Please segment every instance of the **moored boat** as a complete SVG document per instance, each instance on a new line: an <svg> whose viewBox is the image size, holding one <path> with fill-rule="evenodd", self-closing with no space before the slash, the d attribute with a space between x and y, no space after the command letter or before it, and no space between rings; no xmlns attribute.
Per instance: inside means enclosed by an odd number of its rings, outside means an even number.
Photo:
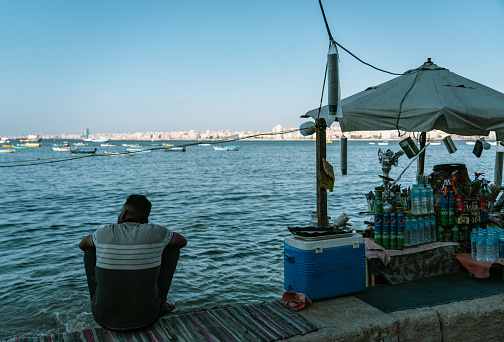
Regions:
<svg viewBox="0 0 504 342"><path fill-rule="evenodd" d="M85 150L75 149L71 149L70 151L73 155L78 154L95 154L97 150L96 148L93 150Z"/></svg>
<svg viewBox="0 0 504 342"><path fill-rule="evenodd" d="M26 142L32 143L36 143L41 141L41 138L37 137L39 136L35 134L31 134L26 138L19 139L20 142L28 143Z"/></svg>
<svg viewBox="0 0 504 342"><path fill-rule="evenodd" d="M15 150L11 148L7 149L0 149L0 153L15 153Z"/></svg>
<svg viewBox="0 0 504 342"><path fill-rule="evenodd" d="M238 151L240 147L238 146L213 146L213 149L216 151Z"/></svg>
<svg viewBox="0 0 504 342"><path fill-rule="evenodd" d="M164 149L165 152L186 152L186 147L169 147Z"/></svg>
<svg viewBox="0 0 504 342"><path fill-rule="evenodd" d="M37 142L28 142L24 145L27 147L41 147L41 143Z"/></svg>
<svg viewBox="0 0 504 342"><path fill-rule="evenodd" d="M4 145L6 144L2 145L2 147L7 148L12 148L12 145Z"/></svg>
<svg viewBox="0 0 504 342"><path fill-rule="evenodd" d="M138 153L149 153L153 151L149 149L134 148L130 148L126 150L129 152Z"/></svg>
<svg viewBox="0 0 504 342"><path fill-rule="evenodd" d="M134 156L135 156L135 153L129 152L111 152L105 151L104 153L109 156L113 157L113 156L117 157Z"/></svg>
<svg viewBox="0 0 504 342"><path fill-rule="evenodd" d="M67 152L71 150L71 147L69 146L52 146L53 151L60 152Z"/></svg>
<svg viewBox="0 0 504 342"><path fill-rule="evenodd" d="M16 144L18 145L13 145L12 148L15 149L26 149L30 148L28 147L24 144Z"/></svg>

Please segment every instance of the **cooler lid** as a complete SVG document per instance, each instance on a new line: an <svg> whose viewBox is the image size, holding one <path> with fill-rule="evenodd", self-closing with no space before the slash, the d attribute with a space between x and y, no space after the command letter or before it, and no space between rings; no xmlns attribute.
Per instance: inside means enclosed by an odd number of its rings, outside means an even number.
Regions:
<svg viewBox="0 0 504 342"><path fill-rule="evenodd" d="M294 236L285 237L284 242L288 245L295 248L303 250L315 250L315 248L331 248L352 245L355 243L359 244L364 242L362 235L357 233L350 233L336 236L319 237L315 238L310 238Z"/></svg>

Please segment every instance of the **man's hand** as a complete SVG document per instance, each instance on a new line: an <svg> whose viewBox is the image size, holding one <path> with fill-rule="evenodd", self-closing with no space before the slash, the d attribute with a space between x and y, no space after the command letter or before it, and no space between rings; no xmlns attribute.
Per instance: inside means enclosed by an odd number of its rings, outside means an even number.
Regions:
<svg viewBox="0 0 504 342"><path fill-rule="evenodd" d="M187 240L181 234L174 232L173 235L172 239L169 244L169 245L173 246L177 246L179 249L185 247L187 244Z"/></svg>
<svg viewBox="0 0 504 342"><path fill-rule="evenodd" d="M92 235L89 235L82 239L82 240L79 244L79 248L84 251L88 248L95 248L95 246L92 239Z"/></svg>

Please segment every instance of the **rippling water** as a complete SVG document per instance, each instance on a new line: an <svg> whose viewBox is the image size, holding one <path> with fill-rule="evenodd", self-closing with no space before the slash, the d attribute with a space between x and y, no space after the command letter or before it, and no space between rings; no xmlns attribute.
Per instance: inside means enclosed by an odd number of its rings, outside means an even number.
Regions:
<svg viewBox="0 0 504 342"><path fill-rule="evenodd" d="M115 222L119 211L129 193L145 194L153 204L150 221L167 226L185 236L190 243L183 249L169 295L181 311L277 299L283 294L283 238L288 235L287 226L306 225L316 207L315 180L315 142L292 142L260 141L234 143L242 146L239 152L215 152L211 147L193 146L184 153L167 153L158 151L125 158L98 157L30 167L1 168L0 186L2 193L0 236L0 339L17 334L31 334L67 331L97 326L92 318L79 241L102 225ZM377 156L378 148L400 150L397 141L387 146L370 145L366 142L348 141L348 176L341 177L339 171L339 142L327 145L327 158L333 165L337 174L334 192L328 194L328 214L334 218L344 211L354 223L364 219L357 212L367 210L364 195L379 184L381 171ZM442 145L428 147L425 170L430 170L435 163L465 162L470 172L485 172L487 179L493 181L495 146L478 159L472 154L472 146L456 141L459 151L450 156ZM67 154L52 151L49 141L41 147L18 151L14 154L0 154L0 162L62 156ZM414 163L398 182L408 186L414 181L416 168ZM392 169L391 177L395 178L410 161L403 155L398 166ZM98 147L100 151L112 149Z"/></svg>

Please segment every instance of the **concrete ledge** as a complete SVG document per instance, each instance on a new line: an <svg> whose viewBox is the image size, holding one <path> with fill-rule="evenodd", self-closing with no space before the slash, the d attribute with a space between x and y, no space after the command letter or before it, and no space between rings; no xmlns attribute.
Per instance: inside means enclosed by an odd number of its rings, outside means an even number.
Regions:
<svg viewBox="0 0 504 342"><path fill-rule="evenodd" d="M504 314L504 293L487 297L428 307L398 311L391 313L385 313L353 296L349 296L316 302L299 312L318 327L319 331L302 336L295 336L284 340L289 342L310 341L405 341L417 342L440 341L446 342L454 341L504 341L502 330L502 318Z"/></svg>

